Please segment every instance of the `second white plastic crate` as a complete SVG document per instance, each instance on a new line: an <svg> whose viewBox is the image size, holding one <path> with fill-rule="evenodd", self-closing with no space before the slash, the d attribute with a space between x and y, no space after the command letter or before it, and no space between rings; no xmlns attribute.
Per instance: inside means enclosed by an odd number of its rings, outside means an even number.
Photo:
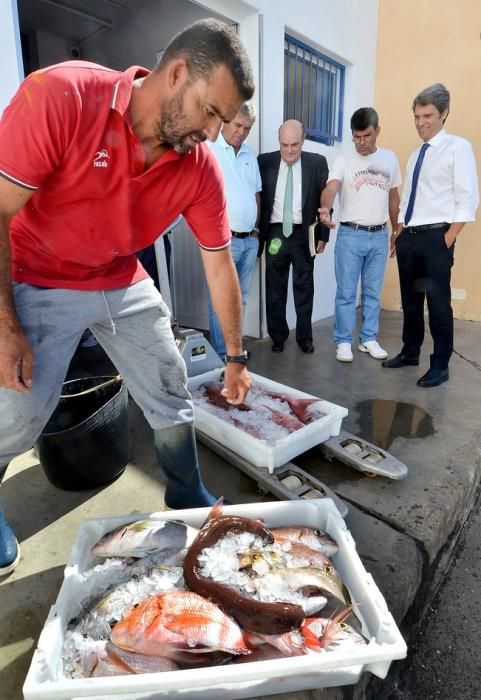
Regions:
<svg viewBox="0 0 481 700"><path fill-rule="evenodd" d="M229 448L257 467L267 468L270 473L309 449L339 434L343 418L347 415L348 409L321 399L313 407L318 408L324 415L283 438L272 443L258 439L210 413L201 405L194 402L195 422L195 429ZM269 390L298 398L312 398L312 396L303 392L273 381L254 373L250 373L252 380ZM223 369L217 369L189 379L189 390L194 391L204 383L218 381Z"/></svg>

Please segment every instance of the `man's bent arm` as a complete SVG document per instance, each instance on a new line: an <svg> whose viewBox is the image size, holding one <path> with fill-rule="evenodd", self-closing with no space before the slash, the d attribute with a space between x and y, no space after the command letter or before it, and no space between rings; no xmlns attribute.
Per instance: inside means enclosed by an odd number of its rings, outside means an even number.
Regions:
<svg viewBox="0 0 481 700"><path fill-rule="evenodd" d="M257 209L255 227L259 228L260 217L261 201L261 197L260 192L256 192L255 196Z"/></svg>
<svg viewBox="0 0 481 700"><path fill-rule="evenodd" d="M23 207L32 194L30 190L17 186L0 176L0 387L10 388L20 392L25 392L30 389L32 377L33 351L19 323L14 305L11 282L11 257L9 235L9 223L13 215Z"/></svg>
<svg viewBox="0 0 481 700"><path fill-rule="evenodd" d="M389 212L389 217L391 225L392 233L395 234L397 230L397 226L400 204L400 198L399 193L397 187L392 187L389 192L388 206Z"/></svg>
<svg viewBox="0 0 481 700"><path fill-rule="evenodd" d="M332 221L330 213L329 213L332 208L336 195L338 192L341 185L341 180L330 180L321 193L321 207L319 210L319 218L322 223L330 228L335 228L336 224Z"/></svg>
<svg viewBox="0 0 481 700"><path fill-rule="evenodd" d="M232 259L230 248L225 248L218 251L208 251L201 248L201 255L213 305L220 322L224 336L227 351L228 355L239 355L242 351L242 304L237 272ZM230 403L237 404L242 403L251 385L251 381L245 365L238 363L227 363L225 373L226 398Z"/></svg>

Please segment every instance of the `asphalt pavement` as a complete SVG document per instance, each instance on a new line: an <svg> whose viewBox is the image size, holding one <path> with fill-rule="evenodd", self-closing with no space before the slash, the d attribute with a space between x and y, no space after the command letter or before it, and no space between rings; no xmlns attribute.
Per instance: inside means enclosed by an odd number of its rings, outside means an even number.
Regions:
<svg viewBox="0 0 481 700"><path fill-rule="evenodd" d="M442 579L439 587L419 624L419 628L413 640L408 658L389 700L478 700L481 696L481 669L480 646L481 614L481 503L479 499L462 532L451 562Z"/></svg>

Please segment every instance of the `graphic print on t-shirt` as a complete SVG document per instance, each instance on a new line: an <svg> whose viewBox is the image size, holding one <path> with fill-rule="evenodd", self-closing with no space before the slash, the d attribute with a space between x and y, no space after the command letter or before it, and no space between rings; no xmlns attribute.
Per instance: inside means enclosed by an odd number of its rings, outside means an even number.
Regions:
<svg viewBox="0 0 481 700"><path fill-rule="evenodd" d="M387 191L391 188L391 179L390 172L370 164L367 168L353 173L353 184L356 191L358 191L365 185L375 187Z"/></svg>

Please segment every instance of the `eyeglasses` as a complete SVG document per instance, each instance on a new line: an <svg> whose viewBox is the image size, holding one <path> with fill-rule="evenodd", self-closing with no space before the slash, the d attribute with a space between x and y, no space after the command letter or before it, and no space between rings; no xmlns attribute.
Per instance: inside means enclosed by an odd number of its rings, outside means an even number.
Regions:
<svg viewBox="0 0 481 700"><path fill-rule="evenodd" d="M352 141L357 144L359 144L363 142L365 143L369 141L374 135L375 134L369 134L371 135L363 136L356 136L352 137Z"/></svg>

